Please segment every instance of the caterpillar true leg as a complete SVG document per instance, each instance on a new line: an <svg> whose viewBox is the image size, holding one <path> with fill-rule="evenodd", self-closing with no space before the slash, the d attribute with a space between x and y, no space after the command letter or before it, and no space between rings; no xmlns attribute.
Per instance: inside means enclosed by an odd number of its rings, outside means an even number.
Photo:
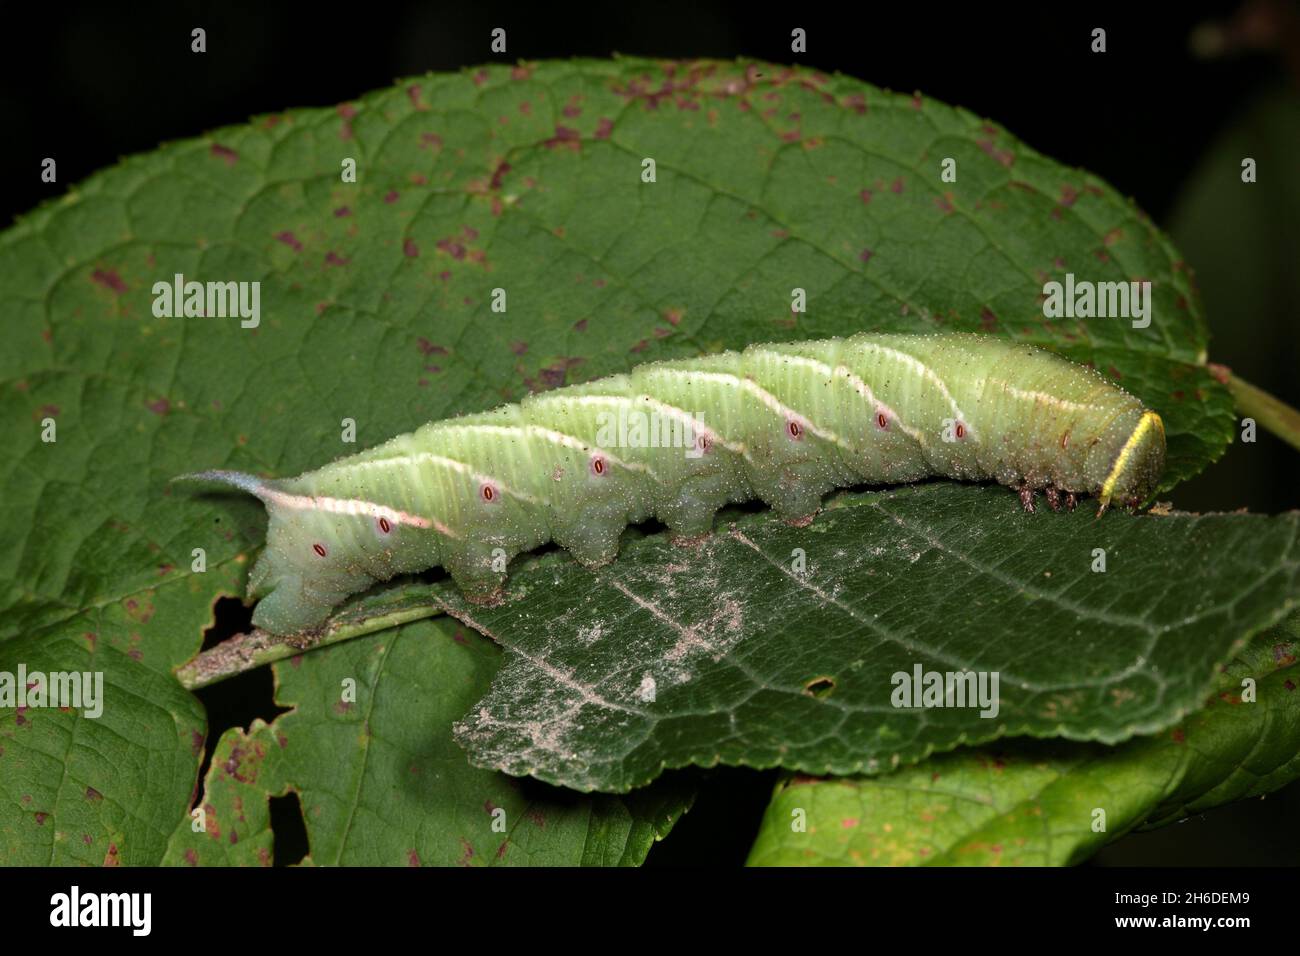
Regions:
<svg viewBox="0 0 1300 956"><path fill-rule="evenodd" d="M1035 490L1029 485L1028 481L1023 481L1017 488L1020 501L1023 508L1027 513L1035 513Z"/></svg>
<svg viewBox="0 0 1300 956"><path fill-rule="evenodd" d="M1050 507L1055 512L1061 511L1061 501L1058 489L1054 484L1048 484L1045 489L1046 497Z"/></svg>

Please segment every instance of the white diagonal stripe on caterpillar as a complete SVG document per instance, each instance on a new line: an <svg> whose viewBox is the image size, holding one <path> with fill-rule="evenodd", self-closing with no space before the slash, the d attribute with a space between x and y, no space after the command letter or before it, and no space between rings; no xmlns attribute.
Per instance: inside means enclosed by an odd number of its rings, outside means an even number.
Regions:
<svg viewBox="0 0 1300 956"><path fill-rule="evenodd" d="M535 496L512 489L495 477L476 471L467 463L430 452L422 452L391 457L352 462L342 462L335 466L355 469L390 466L400 464L418 464L425 463L443 466L460 474L469 476L480 484L490 484L504 494L533 505L542 504Z"/></svg>
<svg viewBox="0 0 1300 956"><path fill-rule="evenodd" d="M776 356L779 360L813 369L826 376L832 381L840 377L878 412L884 413L889 419L897 423L903 432L923 447L926 443L924 433L906 424L892 407L878 398L866 382L845 365L838 365L833 368L828 364L814 358L764 350L754 349L750 353L768 356Z"/></svg>
<svg viewBox="0 0 1300 956"><path fill-rule="evenodd" d="M438 519L410 513L364 499L357 498L347 499L325 496L300 495L280 489L275 483L244 472L225 470L209 470L177 476L176 480L216 481L237 487L267 503L299 511L312 510L385 519L396 524L422 528L431 528L448 537L459 538L457 534Z"/></svg>
<svg viewBox="0 0 1300 956"><path fill-rule="evenodd" d="M854 342L856 347L889 355L907 365L934 384L948 404L954 416L955 421L962 422L974 438L974 431L943 380L921 360L910 354L882 344L859 341Z"/></svg>
<svg viewBox="0 0 1300 956"><path fill-rule="evenodd" d="M586 453L598 451L613 464L626 470L648 474L652 477L657 477L654 472L648 465L638 462L630 462L622 460L604 448L559 431L534 424L515 425L467 424L451 424L447 428L462 431L477 431L495 434L515 434L534 435L546 441Z"/></svg>
<svg viewBox="0 0 1300 956"><path fill-rule="evenodd" d="M1005 392L1015 398L1025 400L1044 403L1058 409L1073 411L1103 411L1102 407L1089 403L1075 402L1035 390L1022 390L1002 380L994 379L983 380L997 384Z"/></svg>
<svg viewBox="0 0 1300 956"><path fill-rule="evenodd" d="M566 397L567 402L583 405L600 404L611 404L625 406L635 411L642 404L649 406L652 410L678 420L709 441L745 458L750 459L750 453L744 443L731 441L703 422L683 409L664 402L649 395L627 396L590 394Z"/></svg>
<svg viewBox="0 0 1300 956"><path fill-rule="evenodd" d="M258 494L263 500L281 507L297 510L314 510L334 513L385 519L396 524L420 528L431 528L446 536L459 539L459 535L437 519L413 514L363 499L344 499L326 496L302 495L287 492L264 484Z"/></svg>
<svg viewBox="0 0 1300 956"><path fill-rule="evenodd" d="M736 376L729 373L706 370L693 370L666 368L655 368L653 374L660 375L682 376L729 384L754 395L766 407L774 413L786 420L794 420L817 437L850 451L856 450L832 431L822 428L802 414L781 402L777 397L761 387L752 378Z"/></svg>

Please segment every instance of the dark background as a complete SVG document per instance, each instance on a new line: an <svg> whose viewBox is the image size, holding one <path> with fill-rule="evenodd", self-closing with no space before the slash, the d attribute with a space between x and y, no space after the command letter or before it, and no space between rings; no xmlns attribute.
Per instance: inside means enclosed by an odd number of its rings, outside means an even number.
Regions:
<svg viewBox="0 0 1300 956"><path fill-rule="evenodd" d="M334 104L411 74L458 69L492 59L488 34L497 25L508 30L509 60L622 53L663 57L753 57L843 72L885 88L922 93L991 117L1044 154L1103 176L1169 230L1198 276L1213 337L1210 357L1299 407L1300 189L1292 182L1300 171L1300 12L1292 2L1077 5L1072 7L926 3L763 6L625 2L591 5L459 3L255 4L142 1L135 3L0 3L1 225L120 157L282 108ZM1100 854L1095 863L1300 863L1300 789L1295 785L1261 802L1238 805L1154 834L1129 838ZM651 856L651 862L741 863L768 795L771 775L728 769L715 773L695 809ZM1180 508L1275 512L1296 506L1296 451L1263 432L1255 445L1234 443L1222 461L1169 495ZM272 715L269 672L263 670L204 692L215 740L224 727ZM287 843L276 862L295 857L297 801L286 797L275 809ZM1225 55L1194 56L1192 37L1224 37ZM1258 184L1240 184L1240 158L1249 154L1261 163ZM40 183L40 161L50 155L58 160L59 184ZM207 29L207 54L190 53L190 29ZM790 30L807 29L808 53L793 56ZM1090 53L1091 29L1107 29L1107 53Z"/></svg>

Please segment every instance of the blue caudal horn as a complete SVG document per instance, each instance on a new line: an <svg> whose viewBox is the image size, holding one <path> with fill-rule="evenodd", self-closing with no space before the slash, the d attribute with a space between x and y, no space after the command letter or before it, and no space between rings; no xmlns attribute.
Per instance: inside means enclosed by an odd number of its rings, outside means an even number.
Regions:
<svg viewBox="0 0 1300 956"><path fill-rule="evenodd" d="M171 482L191 482L220 484L234 487L264 500L273 486L271 481L248 473L224 470L209 470L205 471L185 474L172 478Z"/></svg>

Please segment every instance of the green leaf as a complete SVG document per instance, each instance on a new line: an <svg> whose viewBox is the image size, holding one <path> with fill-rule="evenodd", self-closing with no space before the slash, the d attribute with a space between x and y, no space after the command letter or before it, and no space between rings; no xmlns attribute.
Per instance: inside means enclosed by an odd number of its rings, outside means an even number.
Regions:
<svg viewBox="0 0 1300 956"><path fill-rule="evenodd" d="M475 763L584 790L623 791L650 781L665 767L718 763L785 767L813 774L877 772L964 744L1023 734L1112 742L1166 728L1200 705L1220 665L1243 638L1268 626L1300 601L1300 514L1277 519L1240 515L1095 518L1087 513L1027 515L1000 489L939 484L851 497L806 528L792 528L766 514L748 516L689 551L656 537L632 544L618 562L593 573L565 559L528 566L512 577L503 605L475 608L447 587L442 596L449 611L507 647L507 659L487 698L456 729ZM909 679L918 666L924 671L998 674L998 711L984 718L980 708L898 706L895 674ZM1105 549L1106 570L1098 573L1094 549Z"/></svg>
<svg viewBox="0 0 1300 956"><path fill-rule="evenodd" d="M1225 671L1214 702L1169 732L1111 747L1034 741L1017 742L936 756L921 764L878 777L829 779L795 777L778 784L748 862L755 865L1056 865L1077 863L1135 828L1160 826L1229 802L1272 792L1300 775L1300 692L1296 687L1297 618L1255 640ZM1245 678L1257 679L1257 700L1243 702Z"/></svg>
<svg viewBox="0 0 1300 956"><path fill-rule="evenodd" d="M79 710L38 707L0 707L0 865L111 864L156 864L161 858L170 832L187 809L204 749L205 719L200 701L179 686L170 671L192 652L205 621L195 611L196 600L205 600L209 588L237 588L236 561L192 577L171 577L152 587L125 593L120 599L89 602L85 611L64 610L67 620L0 642L0 674L72 672L102 676L101 715L91 718L87 700ZM109 531L125 539L133 537L128 528Z"/></svg>
<svg viewBox="0 0 1300 956"><path fill-rule="evenodd" d="M104 670L111 712L98 724L56 711L0 714L0 827L11 862L156 862L187 811L205 731L197 703L164 677L196 651L218 595L240 592L249 554L264 540L265 519L256 501L176 492L168 479L199 467L292 475L435 419L650 360L772 340L879 330L978 329L1045 344L1114 375L1164 415L1170 442L1169 485L1218 456L1232 432L1230 397L1202 368L1206 342L1201 306L1171 245L1134 206L1096 178L1043 158L993 124L934 101L885 93L855 79L763 64L627 60L494 66L407 81L333 108L289 110L123 160L45 204L0 235L0 496L0 650L0 668L90 666ZM1039 300L1044 282L1072 271L1095 280L1151 279L1155 321L1143 331L1116 320L1045 322ZM154 285L178 274L199 282L260 281L261 324L243 329L238 318L154 316ZM766 557L738 552L726 575L738 583L768 573ZM959 182L941 184L938 163L947 155L959 160ZM790 290L806 288L811 310L791 315ZM508 312L490 311L492 289L508 289ZM341 442L343 419L356 421L357 445ZM657 160L657 182L640 181L644 158ZM343 845L341 834L316 831L314 844ZM339 177L346 159L357 160L357 183ZM206 571L192 571L195 549L205 551ZM103 800L76 801L91 786Z"/></svg>
<svg viewBox="0 0 1300 956"><path fill-rule="evenodd" d="M500 650L474 634L426 620L386 632L380 640L342 645L276 665L278 704L294 708L268 725L258 720L249 733L233 728L220 741L204 786L201 826L187 818L173 833L164 862L187 864L270 864L272 844L266 798L294 791L299 795L310 837L310 863L336 865L639 865L655 840L663 837L691 801L692 789L679 780L624 798L610 796L580 797L534 783L467 768L450 734L450 724L480 696L498 665Z"/></svg>

